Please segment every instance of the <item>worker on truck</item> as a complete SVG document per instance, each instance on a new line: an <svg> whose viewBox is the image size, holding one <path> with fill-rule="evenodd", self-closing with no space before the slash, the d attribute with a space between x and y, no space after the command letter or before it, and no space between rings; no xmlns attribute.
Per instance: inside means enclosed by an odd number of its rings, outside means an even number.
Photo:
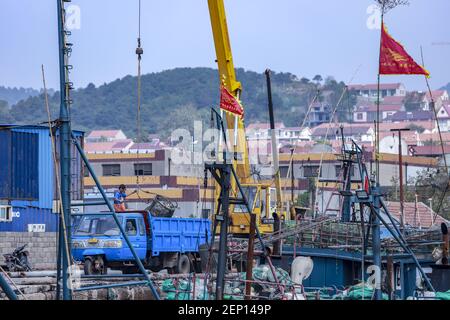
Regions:
<svg viewBox="0 0 450 320"><path fill-rule="evenodd" d="M137 193L137 191L135 191L127 196L126 191L127 187L123 184L122 183L119 187L119 190L114 193L114 210L117 212L122 212L126 211L125 201L127 197L133 194Z"/></svg>

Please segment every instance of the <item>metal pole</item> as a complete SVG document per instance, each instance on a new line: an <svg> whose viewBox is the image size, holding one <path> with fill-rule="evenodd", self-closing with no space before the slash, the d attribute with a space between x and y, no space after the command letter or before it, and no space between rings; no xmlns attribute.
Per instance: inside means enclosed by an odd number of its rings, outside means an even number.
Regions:
<svg viewBox="0 0 450 320"><path fill-rule="evenodd" d="M382 266L381 261L381 248L380 225L380 220L378 216L379 214L381 205L380 200L380 191L378 187L372 187L372 193L374 196L374 202L373 207L377 214L372 213L372 244L373 264L379 270L375 271L379 273L375 276L376 282L374 292L374 300L382 300L381 283L381 270Z"/></svg>
<svg viewBox="0 0 450 320"><path fill-rule="evenodd" d="M276 189L277 211L274 215L274 232L280 231L281 216L283 215L281 187L281 181L279 165L279 159L274 116L273 103L271 85L271 81L270 74L271 72L268 68L265 72L267 85L268 97L268 104L270 124L271 134L272 154L273 158L274 176ZM280 256L282 249L281 240L273 242L273 255Z"/></svg>
<svg viewBox="0 0 450 320"><path fill-rule="evenodd" d="M380 122L380 80L381 82L380 75L380 70L378 70L377 83L377 113L375 127L376 146L375 151L375 156L376 178L376 182L379 187L380 181L380 165L379 161L380 153L380 132L379 128ZM385 9L385 3L383 1L381 11L381 28L383 28L384 17ZM381 35L380 37L379 56L379 61L381 58L381 54L382 46Z"/></svg>
<svg viewBox="0 0 450 320"><path fill-rule="evenodd" d="M231 186L231 179L230 165L224 167L221 173L224 175L222 176L223 182L221 192L221 196L222 214L215 217L220 223L220 229L219 248L218 257L217 272L216 295L216 300L223 300L225 281L225 277L227 262L227 239L229 223L229 190Z"/></svg>
<svg viewBox="0 0 450 320"><path fill-rule="evenodd" d="M71 200L71 156L70 147L71 143L70 128L70 123L68 107L70 85L67 76L67 54L66 33L64 27L65 20L64 0L57 0L59 52L60 89L60 115L59 119L60 123L60 144L61 190L61 203L63 219L63 236L59 239L63 240L62 247L62 270L63 292L63 300L71 300L71 294L68 285L68 275L69 259L71 259L71 252L70 254L71 245L70 212L71 208L70 204Z"/></svg>
<svg viewBox="0 0 450 320"><path fill-rule="evenodd" d="M256 215L254 214L250 214L250 228L249 237L247 258L246 273L246 281L247 279L245 290L245 300L251 300L251 282L250 282L253 278L253 265L254 243L256 224Z"/></svg>
<svg viewBox="0 0 450 320"><path fill-rule="evenodd" d="M14 291L8 283L4 278L2 274L0 272L0 287L1 287L8 298L8 299L13 300L18 300L18 298Z"/></svg>
<svg viewBox="0 0 450 320"><path fill-rule="evenodd" d="M401 135L402 131L409 131L411 130L406 128L404 129L391 129L391 132L398 132L398 140L399 138L398 150L399 156L398 154L399 164L399 181L400 203L400 231L403 232L405 226L404 207L404 200L403 179L403 161L402 148L401 141L402 137Z"/></svg>
<svg viewBox="0 0 450 320"><path fill-rule="evenodd" d="M294 187L295 183L294 168L294 157L293 159L294 153L294 148L291 148L291 183L291 205L294 206Z"/></svg>

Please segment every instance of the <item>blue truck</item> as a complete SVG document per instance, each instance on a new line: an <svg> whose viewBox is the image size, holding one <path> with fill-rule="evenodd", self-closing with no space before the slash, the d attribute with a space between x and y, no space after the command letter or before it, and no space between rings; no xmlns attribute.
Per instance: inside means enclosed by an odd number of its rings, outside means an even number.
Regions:
<svg viewBox="0 0 450 320"><path fill-rule="evenodd" d="M120 223L123 227L138 256L146 268L155 272L165 269L175 273L188 273L192 271L200 272L200 264L199 246L211 241L211 221L207 219L154 217L149 211L131 211L129 212L117 213ZM85 214L75 223L72 238L72 255L75 260L84 264L84 271L86 275L99 274L106 274L108 269L120 270L125 274L133 274L139 272L132 254L112 215Z"/></svg>

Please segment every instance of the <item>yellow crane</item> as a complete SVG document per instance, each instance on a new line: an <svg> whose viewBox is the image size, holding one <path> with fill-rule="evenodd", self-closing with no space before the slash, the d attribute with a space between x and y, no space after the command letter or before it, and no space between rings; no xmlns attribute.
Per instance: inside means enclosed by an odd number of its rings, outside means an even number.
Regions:
<svg viewBox="0 0 450 320"><path fill-rule="evenodd" d="M280 205L275 202L272 203L271 191L273 191L270 184L266 184L256 183L252 177L248 153L248 146L245 134L245 130L244 119L227 112L225 115L228 132L231 137L228 138L233 144L233 150L237 158L233 160L233 165L238 176L242 186L245 191L252 213L256 215L257 226L261 233L269 233L273 232L273 222L272 215L274 211ZM219 73L219 79L231 94L232 93L239 101L242 90L241 83L236 79L236 75L228 30L224 0L208 0L209 9L216 53ZM246 209L239 206L231 206L231 219L229 233L240 235L248 234L250 231L250 219ZM232 181L231 189L233 194L237 193L236 181ZM281 199L281 193L277 199Z"/></svg>

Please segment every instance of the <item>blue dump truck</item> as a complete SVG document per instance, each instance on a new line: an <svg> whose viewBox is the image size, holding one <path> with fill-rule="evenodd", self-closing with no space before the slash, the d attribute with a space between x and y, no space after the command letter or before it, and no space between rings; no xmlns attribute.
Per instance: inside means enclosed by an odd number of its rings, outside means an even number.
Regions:
<svg viewBox="0 0 450 320"><path fill-rule="evenodd" d="M199 272L201 268L199 250L199 246L211 241L211 221L207 219L154 217L148 211L131 211L129 212L117 213L119 220L140 259L146 268L155 272L166 269L174 273L188 273L192 271ZM136 264L132 254L112 215L83 214L74 226L72 241L72 254L75 261L84 263L84 274L106 274L108 268L115 270L120 270L125 274L139 273L139 269Z"/></svg>

